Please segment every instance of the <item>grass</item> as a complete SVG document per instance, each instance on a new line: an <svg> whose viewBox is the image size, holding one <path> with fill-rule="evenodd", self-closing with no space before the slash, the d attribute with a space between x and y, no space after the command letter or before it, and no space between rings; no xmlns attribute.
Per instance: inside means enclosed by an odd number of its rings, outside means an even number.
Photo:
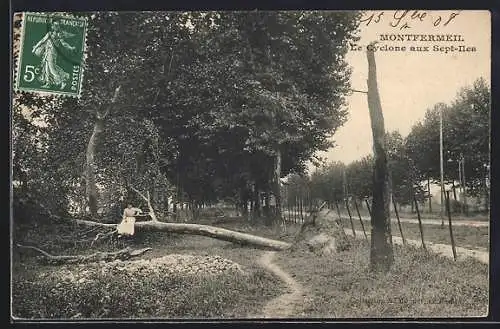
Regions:
<svg viewBox="0 0 500 329"><path fill-rule="evenodd" d="M243 318L260 314L262 307L266 302L282 293L284 286L278 279L258 266L255 261L263 251L250 248L242 248L233 244L204 237L184 235L174 235L158 232L138 233L135 239L118 245L101 244L89 250L78 247L64 248L53 246L46 249L55 254L84 254L102 250L110 251L122 248L125 244L135 248L152 247L152 251L141 257L145 259L180 253L202 255L216 255L233 260L244 266L248 275L226 274L215 277L166 276L151 272L143 276L131 277L119 272L111 274L99 272L99 264L89 264L84 267L91 272L90 280L82 283L68 282L54 274L61 268L56 266L42 266L37 263L30 251L21 253L15 252L13 260L13 315L20 318L70 318L76 316L80 318L207 318Z"/></svg>
<svg viewBox="0 0 500 329"><path fill-rule="evenodd" d="M458 226L459 225L453 227L453 235L456 246L473 249L478 247L489 249L489 227L480 227ZM424 240L435 243L451 244L449 229L446 220L444 229L439 225L423 225ZM419 225L413 223L401 222L403 234L406 239L421 240ZM394 236L401 236L397 222L391 222L391 231ZM362 227L358 218L353 216L353 221L355 230L362 231ZM363 221L366 232L370 232L371 228L371 225L369 221ZM343 219L344 227L350 229L351 227L350 219Z"/></svg>
<svg viewBox="0 0 500 329"><path fill-rule="evenodd" d="M263 301L279 293L279 285L274 278L262 270L253 271L249 277L235 274L215 277L167 276L152 273L135 277L119 272L111 274L102 274L98 268L94 268L89 280L82 283L65 281L55 276L40 278L45 273L54 273L54 267L28 272L15 279L13 287L13 314L21 318L70 318L76 316L80 318L231 318L246 317L247 313L258 313ZM91 270L93 266L87 266L85 270Z"/></svg>
<svg viewBox="0 0 500 329"><path fill-rule="evenodd" d="M138 232L133 240L113 244L103 243L92 246L45 244L54 237L76 233L72 226L53 226L15 234L15 239L39 246L55 254L82 254L101 250L112 251L128 245L135 248L148 247L154 248L140 258L155 258L170 254L217 255L237 262L245 268L249 275L227 274L215 278L152 274L130 278L120 273L106 274L92 270L92 280L78 284L67 282L53 275L60 268L55 266L41 266L35 259L31 251L13 254L13 315L24 318L68 318L76 315L80 318L245 318L258 316L266 302L285 292L283 283L256 264L263 251L201 236L168 234L161 232ZM394 246L395 264L386 275L369 272L369 242L354 239L352 249L327 257L319 257L304 251L277 253L275 262L305 287L308 296L304 300L303 317L318 318L421 317L481 316L486 314L488 302L488 266L472 260L457 262L410 247ZM242 218L202 219L201 224L212 225L291 242L300 226L288 223L286 233L281 228L251 225ZM424 227L426 240L448 237L448 230L428 225ZM457 227L454 234L457 242L471 241L471 233L465 232L461 241L459 230L472 228ZM405 237L414 238L412 224L404 223ZM393 228L393 235L397 233L397 224ZM369 223L365 222L365 228L369 230ZM84 266L89 268L98 264ZM95 236L95 231L88 235Z"/></svg>
<svg viewBox="0 0 500 329"><path fill-rule="evenodd" d="M488 306L488 266L472 260L459 263L409 247L394 246L395 262L391 270L385 274L372 273L368 270L369 262L369 243L362 240L355 240L351 250L336 254L327 259L314 256L306 252L278 253L276 262L290 273L308 289L311 298L304 303L304 317L339 318L445 317L486 316Z"/></svg>

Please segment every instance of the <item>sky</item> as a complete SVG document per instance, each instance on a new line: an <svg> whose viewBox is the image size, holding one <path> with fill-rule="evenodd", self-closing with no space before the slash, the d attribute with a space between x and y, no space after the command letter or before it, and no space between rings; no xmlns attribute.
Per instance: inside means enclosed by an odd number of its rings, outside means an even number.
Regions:
<svg viewBox="0 0 500 329"><path fill-rule="evenodd" d="M365 46L373 40L380 40L380 34L461 34L464 42L380 41L378 45L403 46L430 46L427 52L406 51L402 52L377 51L375 54L378 84L386 130L391 131L398 130L404 137L408 134L413 124L423 119L425 112L435 104L441 102L449 104L456 96L460 88L472 84L477 78L483 77L490 82L491 54L491 20L489 11L420 11L411 18L413 10L403 16L396 27L390 26L397 24L404 11L384 11L379 22L374 22L381 11L368 11L363 18L368 18L372 14L376 15L367 26L368 21L361 23L358 45ZM333 138L337 146L319 154L328 161L342 161L346 164L372 153L372 136L366 94L354 93L347 98L349 115L348 120L335 134ZM352 68L351 89L367 91L367 72L366 47L362 51L350 51L345 58ZM442 46L463 45L475 47L475 52L447 52L431 51L436 44ZM445 27L444 24L454 13L459 13ZM410 28L400 29L406 22Z"/></svg>

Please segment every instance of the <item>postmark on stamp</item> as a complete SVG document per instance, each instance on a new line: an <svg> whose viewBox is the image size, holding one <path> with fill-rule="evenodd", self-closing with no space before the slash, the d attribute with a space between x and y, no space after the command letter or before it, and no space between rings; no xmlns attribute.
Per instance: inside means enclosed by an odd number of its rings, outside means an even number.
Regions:
<svg viewBox="0 0 500 329"><path fill-rule="evenodd" d="M20 50L15 81L15 90L78 97L81 92L83 79L87 22L85 18L72 16L62 13L23 13Z"/></svg>

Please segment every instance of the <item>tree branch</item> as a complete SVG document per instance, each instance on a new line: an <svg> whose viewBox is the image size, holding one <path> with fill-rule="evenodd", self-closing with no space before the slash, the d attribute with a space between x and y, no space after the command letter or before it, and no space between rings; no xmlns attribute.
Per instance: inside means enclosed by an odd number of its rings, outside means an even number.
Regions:
<svg viewBox="0 0 500 329"><path fill-rule="evenodd" d="M147 192L147 196L144 195L139 191L133 187L131 187L131 189L140 195L147 203L149 210L149 214L154 222L157 222L158 220L154 210L150 201L150 195L148 190Z"/></svg>
<svg viewBox="0 0 500 329"><path fill-rule="evenodd" d="M119 93L121 89L121 85L119 85L115 90L110 104L108 105L104 114L100 114L97 110L97 119L99 120L103 120L109 113L111 109L113 104L116 103L117 99L118 99Z"/></svg>
<svg viewBox="0 0 500 329"><path fill-rule="evenodd" d="M152 248L146 248L134 250L129 247L115 252L98 252L88 255L52 255L47 252L35 247L31 246L25 246L18 244L17 245L19 248L30 249L34 250L40 253L44 256L44 260L48 263L53 264L73 264L93 262L100 261L110 261L118 259L124 260L141 255L148 251L152 250Z"/></svg>

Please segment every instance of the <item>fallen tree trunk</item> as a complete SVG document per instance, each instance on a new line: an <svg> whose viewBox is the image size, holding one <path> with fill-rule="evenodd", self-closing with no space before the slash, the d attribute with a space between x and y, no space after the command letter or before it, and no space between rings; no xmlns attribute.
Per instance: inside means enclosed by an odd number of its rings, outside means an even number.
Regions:
<svg viewBox="0 0 500 329"><path fill-rule="evenodd" d="M157 221L147 221L143 222L135 222L135 229L146 231L160 231L174 233L199 235L244 245L250 245L275 250L285 250L290 248L291 244L282 241L274 240L257 236L212 226L197 224L173 223L168 223ZM76 220L77 224L80 224L90 226L102 226L108 227L115 226L118 224L105 224L91 221L81 220Z"/></svg>
<svg viewBox="0 0 500 329"><path fill-rule="evenodd" d="M94 262L105 261L107 262L115 260L125 260L129 259L133 257L139 256L152 249L150 248L146 248L134 250L128 247L124 249L114 252L98 252L88 255L52 255L38 248L30 246L24 246L17 244L18 248L31 249L36 251L43 255L42 260L46 263L54 265L69 264L76 264Z"/></svg>

